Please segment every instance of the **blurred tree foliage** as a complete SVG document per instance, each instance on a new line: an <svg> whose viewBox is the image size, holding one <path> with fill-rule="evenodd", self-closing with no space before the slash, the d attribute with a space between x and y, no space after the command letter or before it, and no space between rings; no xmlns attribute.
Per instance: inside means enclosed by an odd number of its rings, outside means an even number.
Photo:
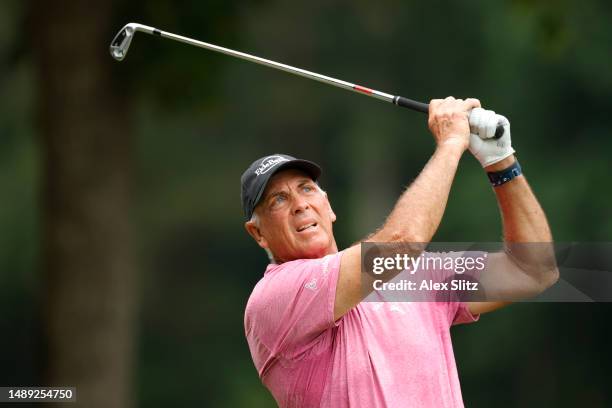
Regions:
<svg viewBox="0 0 612 408"><path fill-rule="evenodd" d="M338 244L345 247L381 224L400 192L418 173L434 148L423 116L279 72L198 49L143 35L136 37L126 61L112 65L113 82L121 89L134 126L134 200L131 210L141 282L137 336L136 400L139 406L273 406L273 401L257 378L243 334L242 313L250 291L265 269L266 257L243 231L238 182L242 170L256 157L275 151L313 159L324 166L323 183L339 217L336 227ZM112 29L98 47L103 54L116 30L129 21L138 21L164 29L416 99L474 96L511 119L514 144L524 170L549 217L557 241L610 241L612 193L605 179L610 171L612 72L610 65L612 6L603 0L547 2L543 1L405 2L328 1L294 2L252 1L154 2L131 1L114 7ZM520 304L483 317L478 324L454 329L455 350L467 407L578 406L612 406L609 372L611 332L606 304ZM35 384L41 381L40 301L43 291L41 257L42 145L35 123L35 110L42 84L37 82L25 3L13 0L0 3L0 226L0 293L2 346L0 384ZM436 241L492 241L502 236L495 199L477 162L465 155Z"/></svg>

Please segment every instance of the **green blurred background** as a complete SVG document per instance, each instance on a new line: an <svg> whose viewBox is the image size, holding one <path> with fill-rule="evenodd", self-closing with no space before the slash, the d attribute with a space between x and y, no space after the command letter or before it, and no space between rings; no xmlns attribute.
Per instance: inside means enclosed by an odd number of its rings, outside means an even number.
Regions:
<svg viewBox="0 0 612 408"><path fill-rule="evenodd" d="M336 239L343 248L379 226L403 188L413 180L434 149L425 116L287 74L195 48L138 34L124 63L113 61L107 47L122 24L134 21L426 102L433 97L479 97L485 106L506 115L512 123L513 143L525 172L548 215L557 241L609 241L612 230L610 176L612 72L611 66L612 12L609 1L386 1L162 1L100 2L3 0L0 9L0 385L76 385L81 407L270 407L274 402L257 377L243 333L243 310L252 287L262 274L268 259L244 232L239 197L239 176L252 159L280 151L319 162L324 168L322 182L338 215ZM609 304L519 304L483 317L478 324L454 328L454 342L464 399L467 407L612 407ZM436 241L493 241L501 238L499 217L493 194L477 161L465 154Z"/></svg>

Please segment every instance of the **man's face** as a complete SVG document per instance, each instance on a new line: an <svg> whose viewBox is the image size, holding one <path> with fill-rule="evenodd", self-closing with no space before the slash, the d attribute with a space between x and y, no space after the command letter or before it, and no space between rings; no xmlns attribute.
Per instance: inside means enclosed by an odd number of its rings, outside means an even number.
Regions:
<svg viewBox="0 0 612 408"><path fill-rule="evenodd" d="M283 262L296 259L311 258L318 258L330 253L338 252L333 235L332 224L336 218L332 210L326 195L305 172L294 169L288 169L275 174L269 182L260 201L255 210L258 222L248 221L245 226L250 235L252 235L261 247L269 249L274 255L277 262Z"/></svg>

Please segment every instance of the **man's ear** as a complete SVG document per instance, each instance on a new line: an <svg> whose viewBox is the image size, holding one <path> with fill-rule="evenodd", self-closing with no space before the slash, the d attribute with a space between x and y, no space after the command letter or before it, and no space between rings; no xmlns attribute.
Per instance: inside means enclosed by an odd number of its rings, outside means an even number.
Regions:
<svg viewBox="0 0 612 408"><path fill-rule="evenodd" d="M268 245L267 241L263 236L259 228L253 220L248 220L244 225L246 230L253 238L261 248L267 249Z"/></svg>
<svg viewBox="0 0 612 408"><path fill-rule="evenodd" d="M332 222L332 223L336 221L336 215L332 209L331 207L331 203L329 202L329 198L327 194L327 192L323 191L324 194L327 202L329 213L330 218Z"/></svg>

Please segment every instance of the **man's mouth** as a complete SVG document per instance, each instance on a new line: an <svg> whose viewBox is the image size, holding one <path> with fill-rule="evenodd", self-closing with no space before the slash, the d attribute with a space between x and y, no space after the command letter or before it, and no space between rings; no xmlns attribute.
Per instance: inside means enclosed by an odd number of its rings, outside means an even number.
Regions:
<svg viewBox="0 0 612 408"><path fill-rule="evenodd" d="M301 232L310 229L314 228L318 225L317 224L316 222L312 222L301 226L297 228L297 232Z"/></svg>

